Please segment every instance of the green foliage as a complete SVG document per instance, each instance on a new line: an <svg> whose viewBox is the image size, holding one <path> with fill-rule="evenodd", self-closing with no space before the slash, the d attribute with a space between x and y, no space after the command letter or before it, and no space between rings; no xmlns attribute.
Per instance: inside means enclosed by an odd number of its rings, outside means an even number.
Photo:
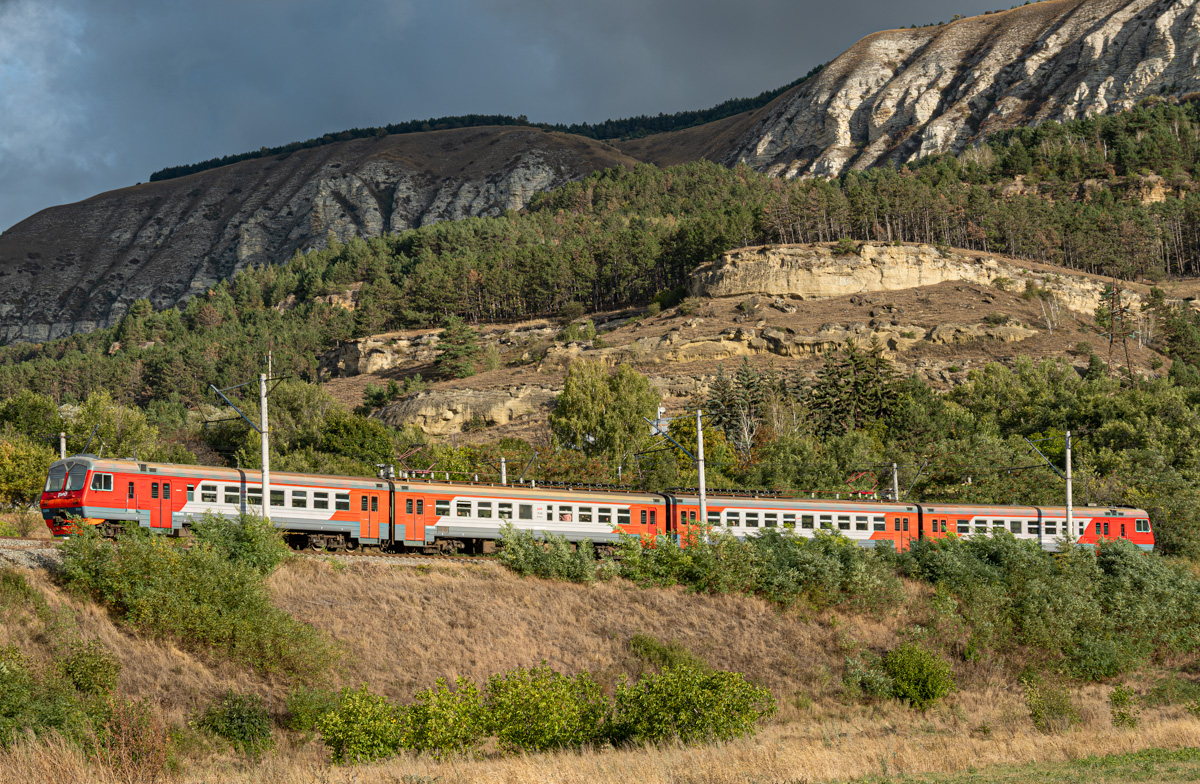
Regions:
<svg viewBox="0 0 1200 784"><path fill-rule="evenodd" d="M39 501L50 465L57 457L52 449L19 435L11 435L0 440L0 507L26 509L36 506Z"/></svg>
<svg viewBox="0 0 1200 784"><path fill-rule="evenodd" d="M1080 723L1081 719L1077 709L1071 700L1070 693L1062 686L1045 682L1037 677L1026 679L1024 685L1026 705L1035 728L1045 734L1060 734Z"/></svg>
<svg viewBox="0 0 1200 784"><path fill-rule="evenodd" d="M480 691L474 682L466 678L458 678L452 691L445 678L439 678L434 688L418 692L413 703L406 708L403 715L400 745L404 748L430 753L439 758L451 754L465 754L474 752L480 745L488 730L489 719Z"/></svg>
<svg viewBox="0 0 1200 784"><path fill-rule="evenodd" d="M611 708L598 684L585 671L572 678L553 670L545 662L531 669L520 667L489 677L485 692L489 727L501 750L513 752L534 752L565 748L574 748L598 742L604 737L606 722Z"/></svg>
<svg viewBox="0 0 1200 784"><path fill-rule="evenodd" d="M596 330L593 322L590 319L583 322L573 322L568 324L558 336L558 340L569 342L588 342L593 340L596 336Z"/></svg>
<svg viewBox="0 0 1200 784"><path fill-rule="evenodd" d="M457 316L450 316L443 324L443 328L438 345L440 352L433 366L441 376L448 378L464 378L475 374L475 360L480 352L478 332Z"/></svg>
<svg viewBox="0 0 1200 784"><path fill-rule="evenodd" d="M316 724L324 744L329 750L334 764L365 762L394 755L398 751L403 727L399 710L384 697L371 693L364 684L357 690L346 689L342 693L336 709L326 712L318 718Z"/></svg>
<svg viewBox="0 0 1200 784"><path fill-rule="evenodd" d="M629 639L629 646L632 653L641 660L661 672L670 668L688 668L701 672L710 672L712 668L705 660L678 642L662 642L652 636L638 633Z"/></svg>
<svg viewBox="0 0 1200 784"><path fill-rule="evenodd" d="M136 530L119 537L119 547L100 539L94 530L85 528L62 545L62 578L68 587L84 592L107 605L120 619L148 635L173 638L190 649L222 654L261 671L310 677L325 670L334 654L331 646L320 634L272 605L261 571L226 557L215 546L184 547L175 540L145 534Z"/></svg>
<svg viewBox="0 0 1200 784"><path fill-rule="evenodd" d="M895 690L895 681L884 666L883 660L870 651L864 651L852 656L847 656L845 663L846 670L841 681L848 697L856 698L861 695L876 698L884 698L893 697Z"/></svg>
<svg viewBox="0 0 1200 784"><path fill-rule="evenodd" d="M292 554L279 532L271 523L260 516L244 513L235 518L207 512L191 526L192 536L197 545L210 547L222 558L234 564L244 565L264 575L269 574Z"/></svg>
<svg viewBox="0 0 1200 784"><path fill-rule="evenodd" d="M288 729L295 732L310 733L316 730L320 718L325 714L337 708L339 703L339 694L327 690L300 686L288 694L285 705L286 715L284 726Z"/></svg>
<svg viewBox="0 0 1200 784"><path fill-rule="evenodd" d="M1115 728L1136 728L1139 724L1141 711L1137 694L1123 685L1118 684L1111 692L1108 699L1112 723Z"/></svg>
<svg viewBox="0 0 1200 784"><path fill-rule="evenodd" d="M243 754L257 756L273 746L270 717L261 696L228 691L211 703L196 722L198 727L230 742L234 748Z"/></svg>
<svg viewBox="0 0 1200 784"><path fill-rule="evenodd" d="M534 576L546 579L559 579L582 583L595 581L597 576L595 551L591 541L585 540L574 546L563 536L544 531L540 539L532 531L515 528L512 523L506 522L500 527L501 545L499 561L521 576Z"/></svg>
<svg viewBox="0 0 1200 784"><path fill-rule="evenodd" d="M857 255L858 251L857 245L852 238L843 236L837 243L834 248L834 252L839 255Z"/></svg>
<svg viewBox="0 0 1200 784"><path fill-rule="evenodd" d="M559 396L549 418L550 427L557 445L591 456L603 456L613 463L627 465L633 453L640 450L650 439L644 417L655 418L661 397L648 379L624 363L611 373L602 363L581 360L572 363L565 379L564 390Z"/></svg>
<svg viewBox="0 0 1200 784"><path fill-rule="evenodd" d="M120 661L98 641L94 638L86 641L77 640L70 643L59 654L58 667L63 677L81 694L92 696L107 696L116 688L121 670Z"/></svg>
<svg viewBox="0 0 1200 784"><path fill-rule="evenodd" d="M776 702L768 690L748 683L740 673L722 672L705 672L691 667L670 667L658 674L646 675L634 684L622 682L617 687L611 736L615 742L659 743L676 740L687 744L729 740L753 733L758 722L774 714Z"/></svg>
<svg viewBox="0 0 1200 784"><path fill-rule="evenodd" d="M892 696L907 702L917 710L927 710L931 705L954 689L955 683L948 663L926 650L914 644L907 643L887 653L883 658L884 669L892 681Z"/></svg>
<svg viewBox="0 0 1200 784"><path fill-rule="evenodd" d="M38 735L53 731L81 743L87 735L91 721L84 704L68 682L52 670L40 670L23 656L14 646L0 647L0 748L6 748L26 730Z"/></svg>
<svg viewBox="0 0 1200 784"><path fill-rule="evenodd" d="M645 315L648 317L653 317L659 315L662 306L657 302L653 302L645 309Z"/></svg>
<svg viewBox="0 0 1200 784"><path fill-rule="evenodd" d="M1200 682L1185 680L1175 673L1157 680L1147 691L1141 700L1145 705L1151 707L1180 704L1200 700Z"/></svg>

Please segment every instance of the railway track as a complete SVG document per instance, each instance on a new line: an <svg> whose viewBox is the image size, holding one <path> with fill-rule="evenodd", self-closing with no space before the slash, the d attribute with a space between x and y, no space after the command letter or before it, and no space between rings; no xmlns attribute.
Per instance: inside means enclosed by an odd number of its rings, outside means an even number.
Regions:
<svg viewBox="0 0 1200 784"><path fill-rule="evenodd" d="M435 563L448 564L458 564L475 566L497 562L493 556L446 555L433 555L379 552L358 550L354 551L325 551L306 549L304 550L293 550L298 556L324 558L331 557L357 559L391 561L399 565L416 565L420 564L431 565Z"/></svg>

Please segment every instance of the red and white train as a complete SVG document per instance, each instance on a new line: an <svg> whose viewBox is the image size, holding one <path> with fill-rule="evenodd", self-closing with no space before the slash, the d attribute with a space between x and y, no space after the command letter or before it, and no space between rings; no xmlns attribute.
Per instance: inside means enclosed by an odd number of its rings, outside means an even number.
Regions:
<svg viewBox="0 0 1200 784"><path fill-rule="evenodd" d="M572 541L615 542L621 533L649 536L676 534L700 523L699 497L684 493L651 493L406 479L357 478L280 472L272 474L269 516L275 526L287 532L292 544L351 550L370 545L391 551L453 552L460 549L476 553L490 549L505 522L537 533L550 532ZM1002 529L1054 551L1060 537L1068 535L1085 545L1106 538L1125 538L1147 551L1153 550L1154 536L1147 513L1141 509L1087 506L1074 509L1074 531L1066 531L1066 509L1057 507L924 503L715 494L706 499L707 524L742 537L771 527L809 537L819 530L834 530L868 548L885 541L904 551L915 539L983 535ZM262 513L264 501L257 471L105 459L78 454L52 464L41 500L42 514L54 535L69 534L72 517L113 532L130 521L154 531L177 534L206 512L228 515Z"/></svg>

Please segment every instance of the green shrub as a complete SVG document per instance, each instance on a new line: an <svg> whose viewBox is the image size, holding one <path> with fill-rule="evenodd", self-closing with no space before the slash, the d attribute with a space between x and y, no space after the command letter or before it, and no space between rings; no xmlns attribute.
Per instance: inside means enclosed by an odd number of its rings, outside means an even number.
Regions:
<svg viewBox="0 0 1200 784"><path fill-rule="evenodd" d="M485 696L490 730L502 750L526 752L563 748L575 748L596 742L603 737L610 710L610 706L601 689L586 671L573 678L554 671L544 662L538 666L528 669L521 667L491 677L486 685Z"/></svg>
<svg viewBox="0 0 1200 784"><path fill-rule="evenodd" d="M488 719L479 690L474 682L466 678L458 678L453 691L444 678L439 678L435 687L418 693L414 703L406 708L402 717L400 745L411 750L430 752L438 758L453 753L468 753L477 749L488 729Z"/></svg>
<svg viewBox="0 0 1200 784"><path fill-rule="evenodd" d="M1000 326L1009 323L1010 317L1006 314L994 312L985 316L983 320L986 324L993 326Z"/></svg>
<svg viewBox="0 0 1200 784"><path fill-rule="evenodd" d="M1191 715L1197 718L1200 718L1200 698L1187 704L1185 708Z"/></svg>
<svg viewBox="0 0 1200 784"><path fill-rule="evenodd" d="M586 311L584 305L578 302L573 301L565 304L559 311L559 317L565 322L569 322L574 321L582 317Z"/></svg>
<svg viewBox="0 0 1200 784"><path fill-rule="evenodd" d="M1080 717L1066 689L1060 686L1046 683L1039 678L1030 678L1024 682L1026 704L1033 724L1038 731L1047 734L1056 734L1064 732L1074 725L1080 723Z"/></svg>
<svg viewBox="0 0 1200 784"><path fill-rule="evenodd" d="M5 747L27 730L38 735L52 730L81 743L87 736L91 725L90 720L69 683L51 673L38 673L14 646L0 647L0 747Z"/></svg>
<svg viewBox="0 0 1200 784"><path fill-rule="evenodd" d="M515 528L511 523L506 522L500 527L501 547L498 560L521 576L534 576L546 579L561 579L576 582L595 582L597 573L595 549L591 542L586 540L578 543L574 546L563 537L547 532L539 540L532 531Z"/></svg>
<svg viewBox="0 0 1200 784"><path fill-rule="evenodd" d="M1122 685L1118 685L1111 692L1108 699L1113 726L1119 728L1136 728L1140 721L1140 710L1136 693Z"/></svg>
<svg viewBox="0 0 1200 784"><path fill-rule="evenodd" d="M655 675L649 675L632 684L621 682L617 687L613 722L609 735L613 742L645 742L656 743L678 739L684 743L699 743L731 739L753 733L759 720L774 714L775 700L768 690L748 683L740 673L720 672L706 673L690 667L674 667Z"/></svg>
<svg viewBox="0 0 1200 784"><path fill-rule="evenodd" d="M596 330L593 321L589 319L581 323L570 323L561 331L557 337L558 340L569 342L586 342L594 340L596 336Z"/></svg>
<svg viewBox="0 0 1200 784"><path fill-rule="evenodd" d="M60 546L63 562L61 577L68 586L87 593L108 605L121 620L149 635L172 638L191 649L218 653L262 671L309 677L326 669L335 651L320 633L272 605L261 570L270 562L274 544L261 548L252 537L235 561L224 552L238 552L243 543L233 532L230 544L207 544L186 548L177 540L131 532L119 537L119 549L100 539L94 530L85 530Z"/></svg>
<svg viewBox="0 0 1200 784"><path fill-rule="evenodd" d="M648 317L658 316L662 309L662 305L657 302L652 302L646 307L645 314Z"/></svg>
<svg viewBox="0 0 1200 784"><path fill-rule="evenodd" d="M369 761L394 755L400 747L402 727L399 710L384 697L371 693L364 684L357 690L343 690L336 709L324 713L317 721L317 727L334 763L341 764Z"/></svg>
<svg viewBox="0 0 1200 784"><path fill-rule="evenodd" d="M270 717L261 697L251 694L240 694L231 690L212 702L196 722L198 727L228 741L239 751L248 755L257 755L273 746Z"/></svg>
<svg viewBox="0 0 1200 784"><path fill-rule="evenodd" d="M912 643L906 643L887 653L883 658L884 670L893 681L892 696L908 702L913 708L923 711L954 689L955 683L948 663L926 650Z"/></svg>
<svg viewBox="0 0 1200 784"><path fill-rule="evenodd" d="M1147 691L1143 698L1143 703L1149 707L1180 704L1200 700L1200 683L1184 679L1175 674L1171 674L1156 681Z"/></svg>
<svg viewBox="0 0 1200 784"><path fill-rule="evenodd" d="M279 532L271 522L257 515L243 513L236 518L227 517L219 514L206 513L192 525L191 532L195 543L210 547L223 558L235 564L245 565L265 575L271 572L292 554Z"/></svg>
<svg viewBox="0 0 1200 784"><path fill-rule="evenodd" d="M493 344L489 344L483 350L481 360L481 366L484 371L492 371L501 367L503 363L499 348Z"/></svg>
<svg viewBox="0 0 1200 784"><path fill-rule="evenodd" d="M699 312L701 301L695 297L688 297L679 304L677 312L680 316L690 317L695 315Z"/></svg>
<svg viewBox="0 0 1200 784"><path fill-rule="evenodd" d="M97 638L85 641L79 640L66 645L66 650L60 653L59 668L61 673L80 693L91 696L104 696L109 694L116 688L121 670L121 665L118 659L101 644Z"/></svg>
<svg viewBox="0 0 1200 784"><path fill-rule="evenodd" d="M863 696L877 698L887 698L893 696L895 689L895 681L884 667L882 659L868 651L854 656L848 656L845 661L846 672L843 676L843 685L849 697L856 698Z"/></svg>
<svg viewBox="0 0 1200 784"><path fill-rule="evenodd" d="M712 671L710 665L702 658L678 642L662 642L649 635L636 633L629 641L630 650L634 655L645 663L662 671L669 668L685 667L704 672Z"/></svg>
<svg viewBox="0 0 1200 784"><path fill-rule="evenodd" d="M286 716L284 726L288 729L296 732L309 733L315 731L319 720L324 714L337 708L339 699L337 693L322 689L315 689L302 686L289 693L285 703Z"/></svg>
<svg viewBox="0 0 1200 784"><path fill-rule="evenodd" d="M834 253L840 255L853 255L857 254L858 250L854 240L849 237L842 237L833 248Z"/></svg>

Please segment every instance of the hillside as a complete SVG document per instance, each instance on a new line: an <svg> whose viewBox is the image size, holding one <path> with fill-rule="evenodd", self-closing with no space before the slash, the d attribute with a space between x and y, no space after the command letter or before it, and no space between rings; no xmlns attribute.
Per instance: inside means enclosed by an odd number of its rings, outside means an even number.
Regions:
<svg viewBox="0 0 1200 784"><path fill-rule="evenodd" d="M136 300L145 298L159 308L179 306L242 268L286 261L296 251L324 246L330 233L342 240L526 207L532 196L604 168L643 162L666 166L700 160L746 165L772 176L829 175L910 161L936 153L959 152L995 132L1039 122L1087 117L1132 107L1146 98L1183 97L1200 83L1191 64L1197 55L1194 3L1189 0L1050 0L931 27L881 32L863 39L823 70L762 107L702 125L610 144L583 137L516 126L463 128L373 137L330 143L101 194L80 203L47 209L0 235L0 342L37 341L114 325Z"/></svg>

